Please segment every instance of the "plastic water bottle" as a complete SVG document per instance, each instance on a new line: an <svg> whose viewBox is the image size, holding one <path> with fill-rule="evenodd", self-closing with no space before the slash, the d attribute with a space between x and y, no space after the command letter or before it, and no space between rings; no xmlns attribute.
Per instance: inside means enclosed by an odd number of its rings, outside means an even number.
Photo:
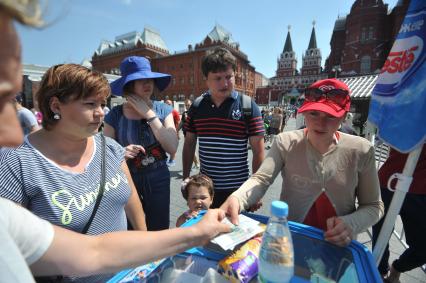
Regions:
<svg viewBox="0 0 426 283"><path fill-rule="evenodd" d="M268 282L273 283L282 283L289 282L293 276L294 272L294 253L292 240L287 220L288 212L288 207L287 203L280 201L273 201L271 205L271 213L272 215L268 222L267 227L262 239L262 242L259 254L259 281L264 283Z"/></svg>

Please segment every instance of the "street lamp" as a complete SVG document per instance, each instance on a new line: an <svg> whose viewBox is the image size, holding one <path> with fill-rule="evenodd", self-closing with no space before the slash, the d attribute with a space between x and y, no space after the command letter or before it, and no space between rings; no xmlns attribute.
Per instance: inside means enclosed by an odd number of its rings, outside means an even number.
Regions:
<svg viewBox="0 0 426 283"><path fill-rule="evenodd" d="M337 78L339 72L343 71L342 70L340 66L341 65L337 65L332 68L332 72L334 72L334 77Z"/></svg>

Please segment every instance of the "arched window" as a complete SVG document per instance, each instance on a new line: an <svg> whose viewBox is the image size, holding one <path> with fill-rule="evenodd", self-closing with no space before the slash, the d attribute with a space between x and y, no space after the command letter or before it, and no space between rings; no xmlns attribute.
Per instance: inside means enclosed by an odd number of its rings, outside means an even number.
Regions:
<svg viewBox="0 0 426 283"><path fill-rule="evenodd" d="M363 56L361 59L360 73L363 74L372 72L371 71L371 57L366 55L367 56Z"/></svg>

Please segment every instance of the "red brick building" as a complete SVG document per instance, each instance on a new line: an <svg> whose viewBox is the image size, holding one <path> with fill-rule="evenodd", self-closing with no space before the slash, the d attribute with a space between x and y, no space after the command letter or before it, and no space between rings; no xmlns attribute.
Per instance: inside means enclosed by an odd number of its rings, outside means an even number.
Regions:
<svg viewBox="0 0 426 283"><path fill-rule="evenodd" d="M119 67L120 63L125 57L133 55L142 56L147 56L151 59L151 63L153 71L167 73L172 75L172 81L168 88L160 94L159 99L169 99L182 101L186 98L194 98L207 90L204 77L201 70L201 63L202 59L205 55L216 47L223 47L229 50L237 59L237 69L235 75L235 89L240 92L244 93L253 97L255 92L255 69L250 63L246 54L241 51L238 43L232 39L232 35L221 26L216 25L213 29L204 39L201 43L195 44L195 46L189 45L187 50L171 54L159 33L150 28L145 28L143 33L135 32L130 33L116 37L115 42L102 42L92 57L92 65L94 69L107 73L119 75Z"/></svg>
<svg viewBox="0 0 426 283"><path fill-rule="evenodd" d="M403 20L410 0L400 0L390 12L388 4L384 4L382 0L356 0L352 6L349 14L336 20L333 32L330 40L331 50L325 64L325 71L331 76L335 76L338 71L340 76L347 76L371 74L379 72L391 48L396 35Z"/></svg>
<svg viewBox="0 0 426 283"><path fill-rule="evenodd" d="M296 53L292 47L290 28L287 34L283 51L277 61L277 68L276 75L270 79L269 86L258 88L256 92L256 101L260 104L279 104L295 90L302 92L304 88L316 80L328 77L345 77L375 74L379 73L402 23L410 0L401 0L390 10L387 4L383 4L383 0L355 0L349 14L343 17L338 17L335 23L330 42L331 49L323 70L321 66L321 51L316 47L315 27L312 30L308 48L302 56L303 63L300 72L297 68L297 60ZM360 99L368 100L369 96L364 96Z"/></svg>

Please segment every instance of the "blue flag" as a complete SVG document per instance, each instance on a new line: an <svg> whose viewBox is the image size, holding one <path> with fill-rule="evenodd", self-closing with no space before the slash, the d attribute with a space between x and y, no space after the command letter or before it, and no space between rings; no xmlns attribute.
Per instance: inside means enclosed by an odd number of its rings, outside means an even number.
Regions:
<svg viewBox="0 0 426 283"><path fill-rule="evenodd" d="M401 152L408 152L421 145L425 142L426 134L426 67L425 62L426 54L425 50L426 36L426 0L411 0L407 13L391 50L378 78L375 88L373 89L368 119L378 127L378 136L384 141Z"/></svg>

